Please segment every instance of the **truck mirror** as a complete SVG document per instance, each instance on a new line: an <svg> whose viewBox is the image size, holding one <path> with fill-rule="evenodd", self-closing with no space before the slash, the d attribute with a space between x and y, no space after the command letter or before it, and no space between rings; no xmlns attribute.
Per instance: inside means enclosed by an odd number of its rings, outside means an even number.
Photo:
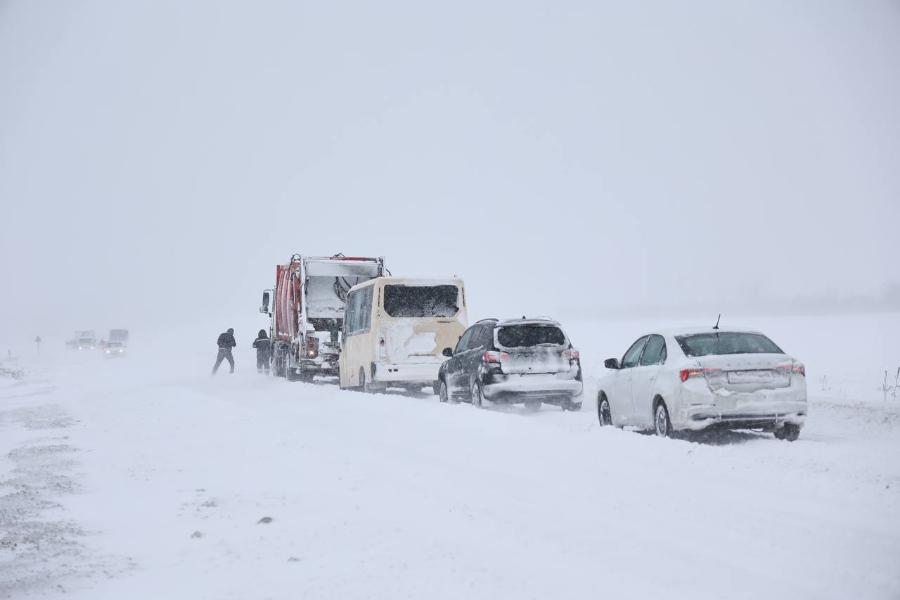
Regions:
<svg viewBox="0 0 900 600"><path fill-rule="evenodd" d="M270 295L268 291L264 291L262 298L262 303L260 309L260 313L269 314L269 307Z"/></svg>

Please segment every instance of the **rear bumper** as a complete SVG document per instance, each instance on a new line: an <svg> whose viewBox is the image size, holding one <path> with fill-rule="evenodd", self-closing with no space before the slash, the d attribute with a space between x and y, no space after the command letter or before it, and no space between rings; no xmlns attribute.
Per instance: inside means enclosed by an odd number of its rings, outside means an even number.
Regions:
<svg viewBox="0 0 900 600"><path fill-rule="evenodd" d="M482 387L485 398L492 401L525 402L538 399L552 403L556 403L568 400L581 394L583 390L583 382L571 377L564 378L551 374L520 374L502 375L494 374L490 383L484 383Z"/></svg>
<svg viewBox="0 0 900 600"><path fill-rule="evenodd" d="M678 428L698 430L713 426L718 426L733 429L774 429L789 423L802 426L805 422L807 414L806 392L805 388L788 388L763 392L726 395L688 393L683 397L684 403L680 415Z"/></svg>
<svg viewBox="0 0 900 600"><path fill-rule="evenodd" d="M806 418L805 413L790 413L780 414L776 413L764 414L735 414L715 415L707 413L700 413L693 416L691 423L684 429L697 430L706 429L710 427L719 427L731 429L763 429L768 430L777 429L788 423L803 426Z"/></svg>
<svg viewBox="0 0 900 600"><path fill-rule="evenodd" d="M775 429L787 423L802 425L806 422L806 414L807 410L806 399L788 398L781 400L764 400L752 399L732 402L730 406L724 407L714 402L703 404L694 403L684 408L681 415L681 424L684 429L700 430L716 425L736 429Z"/></svg>
<svg viewBox="0 0 900 600"><path fill-rule="evenodd" d="M427 363L374 363L373 381L379 382L403 384L433 384L438 378L438 372L441 366L441 362L431 362Z"/></svg>

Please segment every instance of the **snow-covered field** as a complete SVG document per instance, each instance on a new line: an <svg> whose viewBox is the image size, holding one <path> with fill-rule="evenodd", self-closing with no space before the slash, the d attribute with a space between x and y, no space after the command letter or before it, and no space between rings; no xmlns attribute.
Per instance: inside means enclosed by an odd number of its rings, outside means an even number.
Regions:
<svg viewBox="0 0 900 600"><path fill-rule="evenodd" d="M0 598L517 598L899 598L900 589L900 400L885 402L879 389L884 370L900 366L900 315L754 318L739 322L767 331L786 351L806 361L811 401L809 420L797 443L777 442L770 435L735 433L701 443L663 439L597 426L592 395L605 357L618 355L653 322L562 321L583 355L587 379L584 411L570 414L548 407L537 413L440 404L434 396L364 395L325 385L290 383L257 375L246 343L237 353L238 373L209 378L214 349L179 352L188 336L172 344L135 341L130 357L119 360L49 348L41 359L19 360L27 375L20 381L0 376Z"/></svg>

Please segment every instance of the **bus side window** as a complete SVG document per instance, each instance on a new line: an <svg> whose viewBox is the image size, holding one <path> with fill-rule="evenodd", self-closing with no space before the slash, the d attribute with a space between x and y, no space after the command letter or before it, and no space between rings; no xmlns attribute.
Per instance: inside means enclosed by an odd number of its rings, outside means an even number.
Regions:
<svg viewBox="0 0 900 600"><path fill-rule="evenodd" d="M362 291L360 295L361 297L359 313L359 330L366 331L370 329L372 316L372 303L374 286L370 286Z"/></svg>
<svg viewBox="0 0 900 600"><path fill-rule="evenodd" d="M347 335L352 335L360 329L359 325L362 294L359 291L349 294L345 317L346 323L345 327Z"/></svg>

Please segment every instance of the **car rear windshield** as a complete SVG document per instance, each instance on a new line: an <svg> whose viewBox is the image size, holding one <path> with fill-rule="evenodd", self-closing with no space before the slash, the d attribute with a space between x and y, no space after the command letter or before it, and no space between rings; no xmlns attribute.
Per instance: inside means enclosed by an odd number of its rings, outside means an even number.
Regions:
<svg viewBox="0 0 900 600"><path fill-rule="evenodd" d="M552 325L524 324L520 325L511 325L500 327L497 333L498 344L508 348L529 347L543 345L563 345L566 341L565 335L560 328Z"/></svg>
<svg viewBox="0 0 900 600"><path fill-rule="evenodd" d="M452 285L422 286L386 285L384 289L384 308L387 314L392 317L452 317L459 311L458 300L459 295L457 286Z"/></svg>
<svg viewBox="0 0 900 600"><path fill-rule="evenodd" d="M782 354L783 352L775 343L762 334L733 332L721 332L679 336L674 337L686 355L692 357L714 355L773 353Z"/></svg>

